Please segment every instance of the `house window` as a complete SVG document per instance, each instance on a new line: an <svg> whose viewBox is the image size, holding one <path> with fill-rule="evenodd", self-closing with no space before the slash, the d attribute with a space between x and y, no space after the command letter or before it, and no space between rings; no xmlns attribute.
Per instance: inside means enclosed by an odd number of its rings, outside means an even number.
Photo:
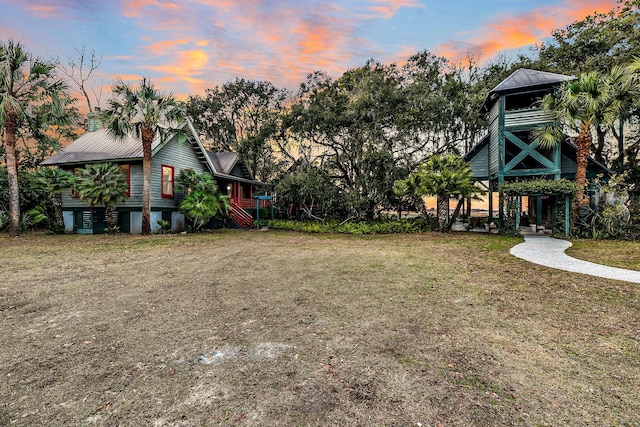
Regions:
<svg viewBox="0 0 640 427"><path fill-rule="evenodd" d="M165 165L162 165L162 198L174 198L174 167Z"/></svg>
<svg viewBox="0 0 640 427"><path fill-rule="evenodd" d="M127 185L127 189L125 193L125 197L130 197L130 165L126 164L122 164L124 165L119 165L120 172L122 173L125 178Z"/></svg>

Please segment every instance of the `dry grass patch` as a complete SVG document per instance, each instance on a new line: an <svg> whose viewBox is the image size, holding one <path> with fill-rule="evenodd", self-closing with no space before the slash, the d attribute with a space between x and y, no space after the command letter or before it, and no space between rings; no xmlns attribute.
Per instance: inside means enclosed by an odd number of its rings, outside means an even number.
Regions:
<svg viewBox="0 0 640 427"><path fill-rule="evenodd" d="M232 425L278 426L369 425L477 426L500 425L638 425L640 409L640 371L638 339L640 332L640 293L638 285L592 278L535 266L510 256L507 249L519 241L505 237L437 234L371 237L302 234L286 232L225 232L180 236L26 236L15 239L1 236L0 261L0 425L132 425L177 426Z"/></svg>

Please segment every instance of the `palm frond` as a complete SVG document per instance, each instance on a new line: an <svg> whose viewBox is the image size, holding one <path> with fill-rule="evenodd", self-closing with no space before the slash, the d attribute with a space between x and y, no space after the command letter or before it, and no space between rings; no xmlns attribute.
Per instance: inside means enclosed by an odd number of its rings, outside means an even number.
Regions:
<svg viewBox="0 0 640 427"><path fill-rule="evenodd" d="M563 140L565 136L561 125L557 121L552 123L546 124L538 127L531 131L531 136L533 141L538 143L541 148L546 149L552 148L556 146Z"/></svg>

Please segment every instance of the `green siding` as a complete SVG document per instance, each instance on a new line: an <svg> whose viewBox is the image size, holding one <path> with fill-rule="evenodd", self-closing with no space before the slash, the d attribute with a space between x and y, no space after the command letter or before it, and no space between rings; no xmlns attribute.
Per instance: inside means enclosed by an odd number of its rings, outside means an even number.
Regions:
<svg viewBox="0 0 640 427"><path fill-rule="evenodd" d="M81 207L88 207L88 205L78 198L74 198L70 196L70 191L67 191L62 194L62 199L63 207L65 208L69 208L74 207L72 208Z"/></svg>
<svg viewBox="0 0 640 427"><path fill-rule="evenodd" d="M480 179L486 179L489 174L489 147L487 144L475 153L474 157L470 161L471 168L473 178Z"/></svg>
<svg viewBox="0 0 640 427"><path fill-rule="evenodd" d="M488 158L489 175L494 175L498 173L499 167L499 133L500 129L499 126L500 122L499 117L499 109L500 103L496 102L491 108L489 116L489 130L490 136Z"/></svg>
<svg viewBox="0 0 640 427"><path fill-rule="evenodd" d="M528 110L507 111L505 115L505 129L532 129L543 123L548 123L553 121L551 115L539 109L532 109Z"/></svg>
<svg viewBox="0 0 640 427"><path fill-rule="evenodd" d="M152 208L177 208L177 204L181 200L181 195L175 192L175 199L162 198L161 179L161 171L162 165L174 166L175 180L182 170L187 169L192 169L198 173L202 173L204 170L202 164L194 152L190 143L186 141L179 141L174 139L163 147L153 158L151 184L151 202Z"/></svg>
<svg viewBox="0 0 640 427"><path fill-rule="evenodd" d="M204 170L202 164L194 152L190 143L186 141L179 142L176 137L155 154L152 159L151 194L151 209L177 209L177 205L181 199L181 194L176 193L175 199L163 199L161 191L161 168L163 164L175 167L175 178L182 170L190 168L201 174ZM143 172L141 160L135 160L130 166L130 197L125 201L119 204L117 208L123 208L135 210L141 210L142 204L143 180ZM78 198L72 198L69 190L63 194L63 208L86 208L89 206Z"/></svg>
<svg viewBox="0 0 640 427"><path fill-rule="evenodd" d="M141 163L137 164L130 164L130 195L123 203L119 204L119 207L136 208L141 209L142 204L143 182L143 168ZM153 159L152 164L153 166Z"/></svg>

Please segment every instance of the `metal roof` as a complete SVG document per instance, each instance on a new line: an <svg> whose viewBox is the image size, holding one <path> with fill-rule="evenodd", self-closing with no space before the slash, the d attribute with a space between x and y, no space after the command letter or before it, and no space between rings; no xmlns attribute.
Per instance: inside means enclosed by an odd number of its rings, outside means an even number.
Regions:
<svg viewBox="0 0 640 427"><path fill-rule="evenodd" d="M64 148L58 153L43 161L40 165L47 166L53 166L67 164L81 164L99 162L138 159L143 159L142 145L139 139L129 135L121 139L113 137L104 129L99 129L95 131L85 133L68 146ZM238 154L229 152L215 153L206 152L191 121L187 119L186 124L192 136L191 144L197 156L211 173L216 177L258 185L265 185L262 183L254 180L245 164L241 164L245 177L239 177L230 174L239 159ZM158 134L152 144L152 151L154 155L163 145ZM173 138L165 138L165 144Z"/></svg>
<svg viewBox="0 0 640 427"><path fill-rule="evenodd" d="M233 168L238 161L238 157L237 153L229 152L213 152L207 151L208 156L209 156L213 163L219 173L226 174L230 174Z"/></svg>
<svg viewBox="0 0 640 427"><path fill-rule="evenodd" d="M139 139L129 135L121 139L113 137L104 129L99 129L92 132L88 132L81 136L68 146L64 148L58 153L40 163L46 166L66 164L108 161L123 159L143 159L142 145ZM160 138L156 138L151 146L153 151L160 145Z"/></svg>
<svg viewBox="0 0 640 427"><path fill-rule="evenodd" d="M239 157L237 153L229 152L214 152L206 151L208 157L215 170L213 175L216 177L235 180L250 183L256 185L264 185L263 183L255 180L244 162L239 162ZM234 168L239 163L244 176L231 175Z"/></svg>
<svg viewBox="0 0 640 427"><path fill-rule="evenodd" d="M516 92L523 89L544 88L559 84L565 81L574 79L574 77L560 74L522 68L514 72L491 90L488 94L481 108L481 112L487 112L496 99L502 94L510 92Z"/></svg>
<svg viewBox="0 0 640 427"><path fill-rule="evenodd" d="M518 89L539 86L544 86L551 85L574 79L574 77L560 74L522 68L517 70L491 90L490 93L500 93Z"/></svg>

